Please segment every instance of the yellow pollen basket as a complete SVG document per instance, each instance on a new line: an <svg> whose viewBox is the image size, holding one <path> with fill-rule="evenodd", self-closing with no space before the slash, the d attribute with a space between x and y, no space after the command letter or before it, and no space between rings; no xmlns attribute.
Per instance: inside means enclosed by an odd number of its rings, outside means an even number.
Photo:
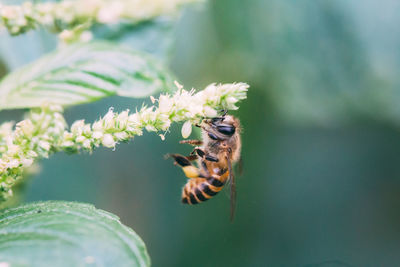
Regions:
<svg viewBox="0 0 400 267"><path fill-rule="evenodd" d="M186 177L191 178L197 178L199 176L199 172L197 168L193 166L186 166L182 168L186 176Z"/></svg>

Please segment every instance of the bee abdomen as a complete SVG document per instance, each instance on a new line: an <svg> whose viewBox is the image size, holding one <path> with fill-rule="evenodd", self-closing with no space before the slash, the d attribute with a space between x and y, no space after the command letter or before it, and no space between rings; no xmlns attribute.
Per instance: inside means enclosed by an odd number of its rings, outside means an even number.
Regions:
<svg viewBox="0 0 400 267"><path fill-rule="evenodd" d="M182 198L182 203L192 205L200 203L206 201L214 196L221 191L225 183L217 179L213 178L209 179L199 178L194 178L189 180L186 184L183 189Z"/></svg>

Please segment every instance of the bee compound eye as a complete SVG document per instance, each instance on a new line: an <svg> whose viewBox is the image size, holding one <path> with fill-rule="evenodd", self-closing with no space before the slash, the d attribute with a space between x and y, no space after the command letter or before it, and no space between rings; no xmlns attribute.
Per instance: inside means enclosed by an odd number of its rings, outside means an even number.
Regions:
<svg viewBox="0 0 400 267"><path fill-rule="evenodd" d="M216 140L218 140L218 137L212 133L209 132L208 135L211 139Z"/></svg>
<svg viewBox="0 0 400 267"><path fill-rule="evenodd" d="M226 135L231 136L235 133L236 128L234 126L228 125L219 125L218 127L217 125L217 130L221 133Z"/></svg>

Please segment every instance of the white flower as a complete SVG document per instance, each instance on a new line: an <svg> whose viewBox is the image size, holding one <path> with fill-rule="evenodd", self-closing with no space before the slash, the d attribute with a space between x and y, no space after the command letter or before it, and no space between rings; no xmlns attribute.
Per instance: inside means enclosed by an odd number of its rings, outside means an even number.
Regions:
<svg viewBox="0 0 400 267"><path fill-rule="evenodd" d="M91 148L91 144L90 140L86 139L83 143L82 146L87 149L90 149Z"/></svg>
<svg viewBox="0 0 400 267"><path fill-rule="evenodd" d="M185 138L185 139L189 137L192 131L192 125L190 121L186 121L183 125L181 131L181 135L182 133L183 138Z"/></svg>
<svg viewBox="0 0 400 267"><path fill-rule="evenodd" d="M103 23L113 23L117 22L120 18L121 14L123 13L124 7L122 3L114 0L113 2L109 2L109 4L105 4L99 11L97 15L97 18L98 22Z"/></svg>
<svg viewBox="0 0 400 267"><path fill-rule="evenodd" d="M33 159L29 158L25 158L21 160L23 167L30 167L33 163Z"/></svg>
<svg viewBox="0 0 400 267"><path fill-rule="evenodd" d="M148 132L152 132L155 131L153 132L157 131L157 129L154 125L149 124L145 126L145 128Z"/></svg>
<svg viewBox="0 0 400 267"><path fill-rule="evenodd" d="M71 132L75 135L79 136L82 135L84 126L85 126L84 124L84 120L77 120L79 121L75 121L72 125L71 128Z"/></svg>
<svg viewBox="0 0 400 267"><path fill-rule="evenodd" d="M94 122L92 127L93 131L102 131L103 127L102 122L100 119L99 121L96 121L95 124Z"/></svg>
<svg viewBox="0 0 400 267"><path fill-rule="evenodd" d="M7 136L11 135L12 131L12 128L14 124L14 122L6 122L0 125L0 136Z"/></svg>
<svg viewBox="0 0 400 267"><path fill-rule="evenodd" d="M44 24L45 25L50 25L54 23L54 19L52 15L48 14L47 14L43 16L42 16L38 19L40 23Z"/></svg>
<svg viewBox="0 0 400 267"><path fill-rule="evenodd" d="M238 100L236 98L231 96L232 97L228 97L226 100L227 108L232 110L236 110L238 108L234 105Z"/></svg>
<svg viewBox="0 0 400 267"><path fill-rule="evenodd" d="M159 111L162 113L169 113L171 110L173 106L173 101L166 95L160 95L159 100Z"/></svg>
<svg viewBox="0 0 400 267"><path fill-rule="evenodd" d="M10 20L16 19L19 15L20 10L18 6L2 6L1 11L1 16L2 16L7 19Z"/></svg>
<svg viewBox="0 0 400 267"><path fill-rule="evenodd" d="M92 131L90 125L91 124L85 124L83 128L83 134L87 135L87 136L91 135Z"/></svg>
<svg viewBox="0 0 400 267"><path fill-rule="evenodd" d="M81 42L86 42L84 43L91 41L93 39L93 35L92 32L88 31L84 31L80 36L80 38L79 38Z"/></svg>
<svg viewBox="0 0 400 267"><path fill-rule="evenodd" d="M15 145L11 143L12 144L8 144L7 147L8 147L7 152L8 155L15 155L19 153L20 149L21 148L17 145Z"/></svg>
<svg viewBox="0 0 400 267"><path fill-rule="evenodd" d="M128 139L129 136L128 135L126 132L116 132L118 133L114 133L114 136L118 139L116 140L120 141Z"/></svg>
<svg viewBox="0 0 400 267"><path fill-rule="evenodd" d="M73 134L69 132L64 132L63 137L63 139L67 140L68 139L73 139Z"/></svg>
<svg viewBox="0 0 400 267"><path fill-rule="evenodd" d="M102 139L102 144L106 147L110 148L114 148L116 143L112 135L110 134L105 134Z"/></svg>
<svg viewBox="0 0 400 267"><path fill-rule="evenodd" d="M39 147L40 147L46 151L49 151L51 147L50 143L46 141L40 141L39 143Z"/></svg>
<svg viewBox="0 0 400 267"><path fill-rule="evenodd" d="M20 163L17 159L13 159L9 161L7 165L8 168L15 168L19 167Z"/></svg>
<svg viewBox="0 0 400 267"><path fill-rule="evenodd" d="M129 110L128 110L121 112L116 118L116 122L118 126L119 129L121 129L125 128L128 122L129 114Z"/></svg>
<svg viewBox="0 0 400 267"><path fill-rule="evenodd" d="M71 30L63 30L59 35L59 39L63 42L67 43L75 38L75 33Z"/></svg>
<svg viewBox="0 0 400 267"><path fill-rule="evenodd" d="M0 160L0 173L4 172L7 166L7 163L1 159Z"/></svg>
<svg viewBox="0 0 400 267"><path fill-rule="evenodd" d="M20 122L16 125L26 136L31 136L33 133L34 129L35 129L33 124L32 124L31 120L27 119Z"/></svg>
<svg viewBox="0 0 400 267"><path fill-rule="evenodd" d="M63 147L71 147L75 145L75 143L71 141L65 141L60 145Z"/></svg>
<svg viewBox="0 0 400 267"><path fill-rule="evenodd" d="M76 142L81 143L83 143L87 138L83 136L79 136L76 138Z"/></svg>
<svg viewBox="0 0 400 267"><path fill-rule="evenodd" d="M95 139L99 139L103 137L103 133L100 131L94 131L92 135L93 138Z"/></svg>
<svg viewBox="0 0 400 267"><path fill-rule="evenodd" d="M207 117L212 118L217 116L218 114L216 110L208 106L205 106L204 109L204 115Z"/></svg>
<svg viewBox="0 0 400 267"><path fill-rule="evenodd" d="M38 154L35 152L31 150L31 152L30 150L27 154L27 156L31 158L35 158L38 157Z"/></svg>
<svg viewBox="0 0 400 267"><path fill-rule="evenodd" d="M105 129L108 129L114 127L115 123L114 116L115 115L113 111L113 108L110 108L107 114L104 116L103 121L103 125Z"/></svg>

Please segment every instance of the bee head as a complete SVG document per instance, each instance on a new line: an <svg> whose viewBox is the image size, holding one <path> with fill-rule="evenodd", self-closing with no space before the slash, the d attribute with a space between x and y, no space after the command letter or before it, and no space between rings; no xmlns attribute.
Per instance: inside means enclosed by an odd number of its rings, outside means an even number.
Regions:
<svg viewBox="0 0 400 267"><path fill-rule="evenodd" d="M234 135L239 125L238 120L234 118L235 117L229 115L225 115L225 116L218 117L206 120L205 122L207 126L206 128L207 128L208 135L211 139L216 140L224 140L228 139Z"/></svg>

